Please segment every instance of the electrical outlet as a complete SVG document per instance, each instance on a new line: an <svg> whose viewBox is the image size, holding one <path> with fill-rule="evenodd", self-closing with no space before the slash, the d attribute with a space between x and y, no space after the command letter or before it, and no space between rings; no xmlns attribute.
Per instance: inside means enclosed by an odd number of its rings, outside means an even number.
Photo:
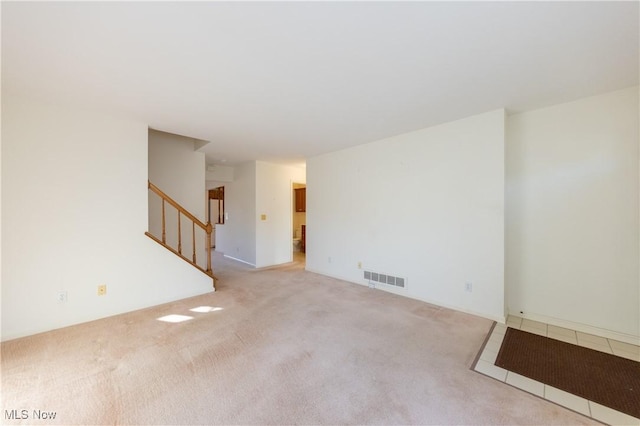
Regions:
<svg viewBox="0 0 640 426"><path fill-rule="evenodd" d="M63 303L67 302L67 292L65 291L60 291L59 293L58 291L57 299L59 303Z"/></svg>
<svg viewBox="0 0 640 426"><path fill-rule="evenodd" d="M103 296L106 295L107 290L107 286L105 285L99 285L98 288L97 293L99 296Z"/></svg>
<svg viewBox="0 0 640 426"><path fill-rule="evenodd" d="M358 269L362 269L362 262L359 261L357 264Z"/></svg>
<svg viewBox="0 0 640 426"><path fill-rule="evenodd" d="M465 291L468 292L472 292L472 283L470 282L466 282L465 285Z"/></svg>
<svg viewBox="0 0 640 426"><path fill-rule="evenodd" d="M332 258L330 257L328 257L328 263L332 263Z"/></svg>

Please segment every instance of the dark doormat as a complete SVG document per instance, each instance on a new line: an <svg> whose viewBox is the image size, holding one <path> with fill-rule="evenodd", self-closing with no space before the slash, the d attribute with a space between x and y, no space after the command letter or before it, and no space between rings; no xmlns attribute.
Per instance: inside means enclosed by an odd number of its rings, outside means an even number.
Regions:
<svg viewBox="0 0 640 426"><path fill-rule="evenodd" d="M516 373L576 395L640 419L640 363L635 361L511 328L508 328L496 360L495 365Z"/></svg>

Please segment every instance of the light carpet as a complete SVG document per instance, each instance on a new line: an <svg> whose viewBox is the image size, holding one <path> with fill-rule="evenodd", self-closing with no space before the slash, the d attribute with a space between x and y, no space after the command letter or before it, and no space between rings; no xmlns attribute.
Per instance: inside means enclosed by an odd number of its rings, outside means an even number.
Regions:
<svg viewBox="0 0 640 426"><path fill-rule="evenodd" d="M304 271L299 264L257 271L215 255L214 264L219 279L218 292L3 343L1 347L2 387L2 423L9 424L560 424L597 424L588 418L469 370L492 324L488 320ZM160 322L157 318L172 314L190 316L190 320L178 323ZM57 413L55 419L45 421L32 419L34 409ZM28 410L28 420L7 419L7 410ZM207 312L194 312L189 309L200 307L223 308Z"/></svg>

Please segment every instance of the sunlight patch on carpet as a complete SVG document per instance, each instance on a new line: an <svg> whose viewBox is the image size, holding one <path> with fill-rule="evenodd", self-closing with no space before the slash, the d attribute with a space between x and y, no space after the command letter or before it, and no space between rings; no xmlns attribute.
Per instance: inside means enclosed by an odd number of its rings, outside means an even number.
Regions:
<svg viewBox="0 0 640 426"><path fill-rule="evenodd" d="M223 308L219 307L201 306L199 307L198 307L190 309L190 311L194 312L203 313L219 311L223 310Z"/></svg>
<svg viewBox="0 0 640 426"><path fill-rule="evenodd" d="M157 318L157 320L167 322L173 323L177 323L187 321L192 319L194 318L190 316L171 314L173 315L162 316L164 317Z"/></svg>

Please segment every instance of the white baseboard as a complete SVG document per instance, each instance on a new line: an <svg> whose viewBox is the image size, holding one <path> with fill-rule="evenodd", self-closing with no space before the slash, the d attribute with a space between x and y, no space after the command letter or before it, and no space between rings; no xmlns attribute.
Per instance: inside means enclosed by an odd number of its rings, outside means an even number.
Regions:
<svg viewBox="0 0 640 426"><path fill-rule="evenodd" d="M495 321L502 324L506 324L506 316L497 316L466 309L441 303L441 302L431 300L413 296L409 294L401 294L410 298L434 305L461 312Z"/></svg>
<svg viewBox="0 0 640 426"><path fill-rule="evenodd" d="M454 306L447 305L437 301L425 299L420 297L417 297L409 293L405 290L399 290L393 287L384 285L376 285L375 289L406 297L433 305L484 318L504 324L506 323L506 316L495 316L469 310ZM329 274L311 269L312 268L306 268L307 271L315 273L348 282L364 286L368 286L368 283L364 281L358 282L347 278Z"/></svg>
<svg viewBox="0 0 640 426"><path fill-rule="evenodd" d="M235 261L249 265L255 268L256 266L257 265L248 262L241 259L235 258L231 256L225 254L224 257Z"/></svg>
<svg viewBox="0 0 640 426"><path fill-rule="evenodd" d="M619 341L636 345L640 345L640 336L635 336L630 334L622 333L597 327L581 323L556 318L534 313L508 313L513 316L532 320L585 333Z"/></svg>

